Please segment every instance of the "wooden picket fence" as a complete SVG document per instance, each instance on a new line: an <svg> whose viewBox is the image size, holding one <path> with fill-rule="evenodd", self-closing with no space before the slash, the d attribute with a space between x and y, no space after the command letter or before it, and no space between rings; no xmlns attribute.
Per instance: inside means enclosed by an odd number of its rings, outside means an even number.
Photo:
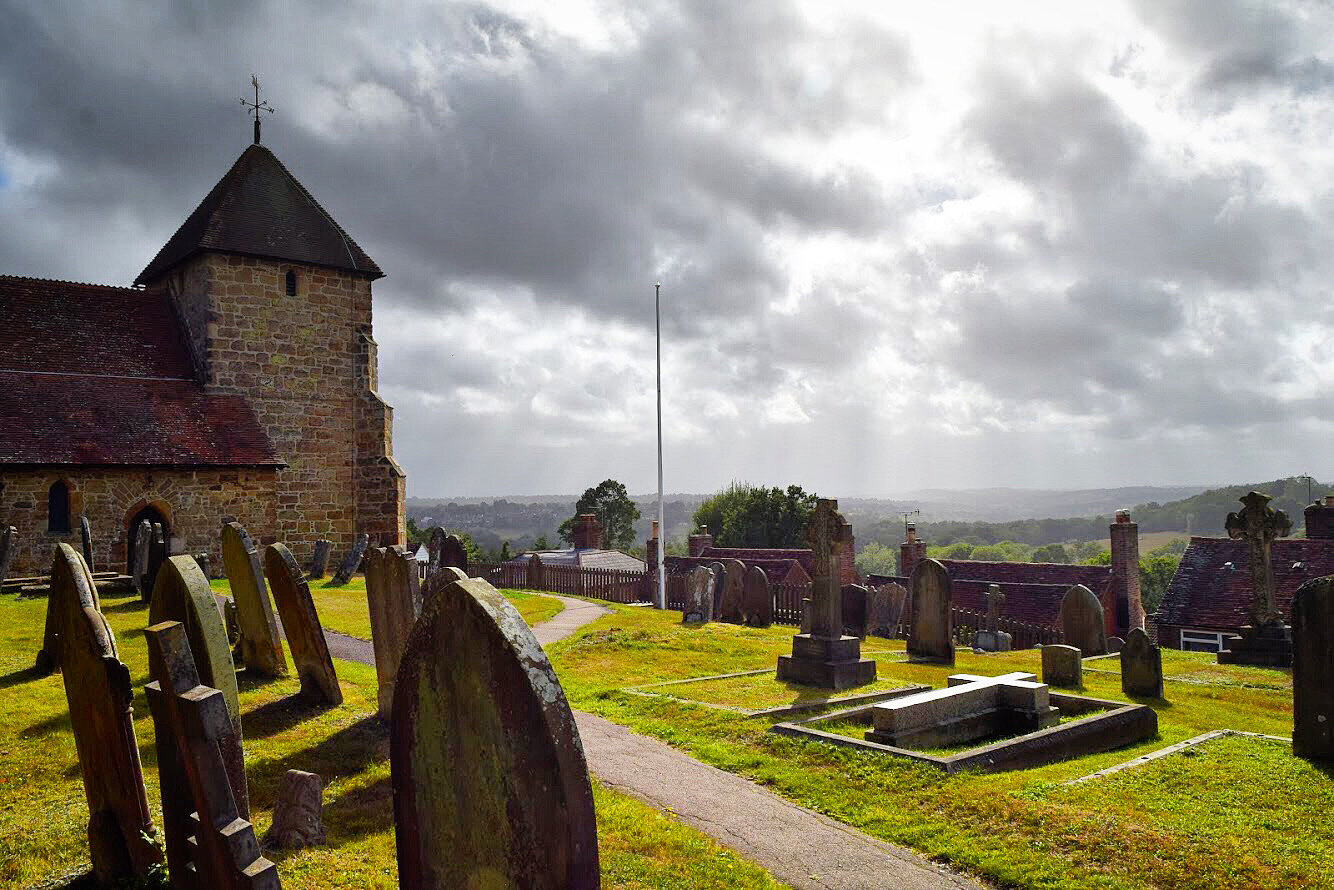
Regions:
<svg viewBox="0 0 1334 890"><path fill-rule="evenodd" d="M1012 649L1025 649L1037 646L1063 642L1063 634L1059 629L1024 623L999 616L996 623L997 630L1011 634ZM951 609L951 613L955 643L971 647L975 633L987 629L987 617L985 613L955 607Z"/></svg>
<svg viewBox="0 0 1334 890"><path fill-rule="evenodd" d="M589 597L617 603L632 603L642 601L647 590L647 574L643 572L574 566L543 565L539 586L531 585L527 563L474 562L469 564L468 576L482 578L498 588L519 589L538 589L546 592Z"/></svg>

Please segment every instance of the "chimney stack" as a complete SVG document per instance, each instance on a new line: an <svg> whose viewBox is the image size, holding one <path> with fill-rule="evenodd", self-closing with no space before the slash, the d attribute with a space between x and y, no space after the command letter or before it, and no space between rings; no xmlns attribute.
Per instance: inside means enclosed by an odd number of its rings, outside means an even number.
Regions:
<svg viewBox="0 0 1334 890"><path fill-rule="evenodd" d="M704 551L713 546L713 536L709 534L707 526L701 525L696 533L688 536L688 552L691 557L697 557L702 555Z"/></svg>
<svg viewBox="0 0 1334 890"><path fill-rule="evenodd" d="M1311 539L1334 539L1334 495L1326 495L1323 499L1312 504L1305 508L1306 538Z"/></svg>
<svg viewBox="0 0 1334 890"><path fill-rule="evenodd" d="M599 523L595 514L579 514L576 519L573 530L573 542L575 550L596 549L600 547L601 539Z"/></svg>
<svg viewBox="0 0 1334 890"><path fill-rule="evenodd" d="M908 523L906 530L905 541L900 544L899 575L906 578L911 578L914 568L921 560L925 558L926 542L918 539L915 523Z"/></svg>
<svg viewBox="0 0 1334 890"><path fill-rule="evenodd" d="M1145 628L1145 613L1142 602L1139 572L1139 555L1138 524L1132 521L1128 509L1118 509L1109 530L1111 549L1112 582L1111 589L1115 596L1115 613L1107 615L1106 623L1109 634L1124 638L1131 628Z"/></svg>

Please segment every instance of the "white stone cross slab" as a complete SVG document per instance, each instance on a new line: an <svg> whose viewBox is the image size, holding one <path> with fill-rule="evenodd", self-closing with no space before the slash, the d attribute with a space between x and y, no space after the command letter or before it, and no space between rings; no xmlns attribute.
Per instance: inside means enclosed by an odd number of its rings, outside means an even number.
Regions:
<svg viewBox="0 0 1334 890"><path fill-rule="evenodd" d="M948 688L928 691L876 704L872 709L875 732L892 735L901 734L1003 708L1009 708L1032 712L1041 712L1049 708L1048 685L1037 682L1033 673L1015 672L993 677L959 674L948 677Z"/></svg>

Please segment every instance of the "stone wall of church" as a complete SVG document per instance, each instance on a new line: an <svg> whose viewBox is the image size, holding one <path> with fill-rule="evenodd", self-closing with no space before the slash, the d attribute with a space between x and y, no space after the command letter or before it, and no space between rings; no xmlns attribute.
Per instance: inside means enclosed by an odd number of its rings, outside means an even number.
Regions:
<svg viewBox="0 0 1334 890"><path fill-rule="evenodd" d="M357 406L357 514L365 519L362 529L385 545L405 543L400 538L400 530L406 530L406 476L393 458L392 445L392 426L393 410L378 394L378 348L369 330L363 330L358 337L357 368L358 401Z"/></svg>
<svg viewBox="0 0 1334 890"><path fill-rule="evenodd" d="M61 541L80 548L78 516L87 515L94 540L94 570L126 572L130 520L145 507L155 507L167 521L175 552L209 554L216 573L221 571L220 526L225 516L237 519L266 544L276 539L264 530L276 528L276 471L272 469L209 468L204 469L52 468L0 473L0 525L13 525L17 531L15 558L9 576L44 575L50 571L53 547ZM49 532L48 492L56 481L64 481L70 490L70 532ZM309 559L310 551L297 549L298 559Z"/></svg>

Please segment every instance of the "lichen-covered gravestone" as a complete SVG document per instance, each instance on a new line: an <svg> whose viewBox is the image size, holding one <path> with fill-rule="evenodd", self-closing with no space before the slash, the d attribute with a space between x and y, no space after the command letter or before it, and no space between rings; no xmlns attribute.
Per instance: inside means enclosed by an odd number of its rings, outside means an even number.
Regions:
<svg viewBox="0 0 1334 890"><path fill-rule="evenodd" d="M131 675L120 659L114 635L101 613L95 586L85 562L73 548L63 543L56 545L48 604L48 632L59 641L52 652L62 673L90 816L87 831L93 869L99 884L106 886L118 880L145 876L162 858L153 841L155 832L149 808L133 724Z"/></svg>
<svg viewBox="0 0 1334 890"><path fill-rule="evenodd" d="M81 515L79 521L80 536L83 558L87 565L90 572L95 571L94 549L90 523L86 515Z"/></svg>
<svg viewBox="0 0 1334 890"><path fill-rule="evenodd" d="M907 590L901 585L891 582L872 589L868 595L867 604L867 634L891 638L896 637L907 597Z"/></svg>
<svg viewBox="0 0 1334 890"><path fill-rule="evenodd" d="M713 608L714 572L710 567L700 565L693 568L687 576L686 604L683 613L683 623L692 624L703 624L712 620Z"/></svg>
<svg viewBox="0 0 1334 890"><path fill-rule="evenodd" d="M353 546L345 556L333 578L334 582L338 584L347 583L360 567L369 543L369 535L363 532L358 534L354 542Z"/></svg>
<svg viewBox="0 0 1334 890"><path fill-rule="evenodd" d="M432 530L428 543L428 576L443 566L443 555L447 533L443 528L436 526Z"/></svg>
<svg viewBox="0 0 1334 890"><path fill-rule="evenodd" d="M868 588L862 585L843 585L840 590L843 625L845 633L864 639L867 634Z"/></svg>
<svg viewBox="0 0 1334 890"><path fill-rule="evenodd" d="M327 571L327 566L332 547L332 542L326 539L320 539L315 542L311 566L310 578L316 580L323 579Z"/></svg>
<svg viewBox="0 0 1334 890"><path fill-rule="evenodd" d="M271 827L265 838L266 844L281 849L297 849L324 843L327 837L322 823L323 783L320 775L290 768L284 775L275 806Z"/></svg>
<svg viewBox="0 0 1334 890"><path fill-rule="evenodd" d="M512 604L486 582L474 579L444 584L429 597L400 664L390 725L390 750L399 882L404 890L521 887L530 890L584 890L601 885L592 791L581 742L568 702L544 651ZM432 577L430 587L445 579Z"/></svg>
<svg viewBox="0 0 1334 890"><path fill-rule="evenodd" d="M1296 756L1334 761L1334 575L1305 582L1295 593L1292 606L1293 658L1292 670L1294 715L1293 752Z"/></svg>
<svg viewBox="0 0 1334 890"><path fill-rule="evenodd" d="M241 719L237 683L225 624L210 586L195 562L189 556L175 556L168 559L158 574L149 613L149 623L180 622L188 634L197 671L204 684L220 690L232 728L216 740L236 791L236 804L243 817L249 818L248 795L245 780Z"/></svg>
<svg viewBox="0 0 1334 890"><path fill-rule="evenodd" d="M389 720L395 680L400 660L415 621L414 584L410 584L407 575L400 567L408 556L397 548L372 548L367 551L365 562L366 587L378 684L378 712L381 719ZM412 580L417 580L413 561Z"/></svg>
<svg viewBox="0 0 1334 890"><path fill-rule="evenodd" d="M746 625L754 627L770 627L773 622L773 597L766 573L758 566L751 566L746 571L742 601L743 618Z"/></svg>
<svg viewBox="0 0 1334 890"><path fill-rule="evenodd" d="M1076 647L1060 644L1052 644L1041 647L1042 673L1043 682L1051 686L1070 688L1082 688L1082 652Z"/></svg>
<svg viewBox="0 0 1334 890"><path fill-rule="evenodd" d="M301 694L310 701L330 705L340 705L343 698L315 605L307 583L295 558L283 543L275 543L266 547L264 558L265 574L274 597L301 684Z"/></svg>
<svg viewBox="0 0 1334 890"><path fill-rule="evenodd" d="M247 670L266 677L278 677L287 675L287 664L282 648L272 605L265 582L258 549L246 530L238 522L232 521L222 525L221 543L224 568L232 591L241 638L241 655Z"/></svg>
<svg viewBox="0 0 1334 890"><path fill-rule="evenodd" d="M721 561L725 575L718 619L730 623L740 623L742 619L742 604L746 567L742 560L729 558Z"/></svg>
<svg viewBox="0 0 1334 890"><path fill-rule="evenodd" d="M13 526L8 526L0 530L0 585L7 580L9 568L17 545L17 529Z"/></svg>
<svg viewBox="0 0 1334 890"><path fill-rule="evenodd" d="M930 558L919 561L913 572L911 601L912 607L911 625L906 649L911 659L951 665L955 662L952 616L952 582L943 564Z"/></svg>
<svg viewBox="0 0 1334 890"><path fill-rule="evenodd" d="M153 541L152 537L153 533L152 524L145 518L137 526L134 540L132 544L134 580L140 595L141 602L148 602L151 598L153 578L150 574L151 550Z"/></svg>
<svg viewBox="0 0 1334 890"><path fill-rule="evenodd" d="M1162 699L1164 692L1161 649L1151 642L1146 632L1140 628L1132 628L1120 653L1122 683L1123 693L1128 696L1148 697Z"/></svg>
<svg viewBox="0 0 1334 890"><path fill-rule="evenodd" d="M1074 585L1068 589L1062 600L1060 608L1060 620L1065 642L1079 649L1085 657L1106 654L1108 650L1104 614L1100 600L1084 585Z"/></svg>

